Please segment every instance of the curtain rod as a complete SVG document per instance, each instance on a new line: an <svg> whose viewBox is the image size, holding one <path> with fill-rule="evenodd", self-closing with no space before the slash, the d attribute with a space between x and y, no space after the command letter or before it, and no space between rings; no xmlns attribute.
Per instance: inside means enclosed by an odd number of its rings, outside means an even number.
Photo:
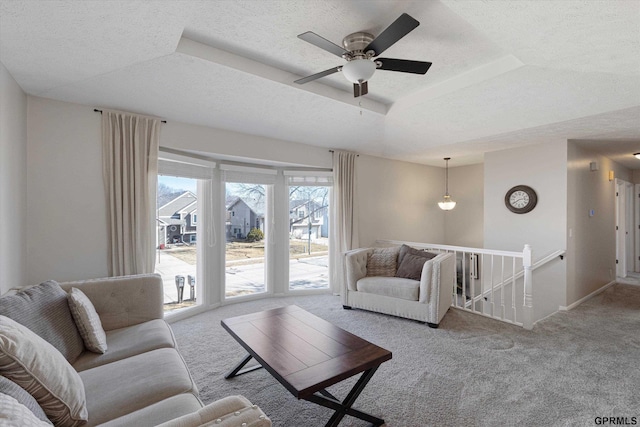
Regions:
<svg viewBox="0 0 640 427"><path fill-rule="evenodd" d="M331 153L334 153L334 150L327 150ZM356 154L357 157L359 157L359 154Z"/></svg>
<svg viewBox="0 0 640 427"><path fill-rule="evenodd" d="M98 112L102 114L103 111L98 109L93 108L95 109L92 111L97 112ZM161 120L162 123L167 123L167 121L165 120Z"/></svg>

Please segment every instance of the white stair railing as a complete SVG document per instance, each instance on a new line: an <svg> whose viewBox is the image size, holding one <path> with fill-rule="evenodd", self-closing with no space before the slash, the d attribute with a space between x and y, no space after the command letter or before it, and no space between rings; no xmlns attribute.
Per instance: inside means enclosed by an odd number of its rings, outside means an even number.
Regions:
<svg viewBox="0 0 640 427"><path fill-rule="evenodd" d="M382 246L406 244L415 248L428 250L432 252L451 252L457 255L456 271L457 283L453 291L452 307L531 329L536 319L534 318L533 295L534 288L533 275L534 270L564 255L564 250L557 251L532 264L532 251L530 245L525 245L522 252L504 251L423 243L388 240L380 240L376 243Z"/></svg>

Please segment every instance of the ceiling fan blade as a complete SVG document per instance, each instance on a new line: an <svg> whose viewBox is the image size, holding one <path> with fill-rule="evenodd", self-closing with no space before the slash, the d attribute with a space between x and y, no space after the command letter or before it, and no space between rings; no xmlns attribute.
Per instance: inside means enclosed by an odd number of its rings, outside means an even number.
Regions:
<svg viewBox="0 0 640 427"><path fill-rule="evenodd" d="M366 81L360 84L356 83L354 83L354 97L357 97L362 96L368 94L368 82Z"/></svg>
<svg viewBox="0 0 640 427"><path fill-rule="evenodd" d="M372 49L375 53L374 57L379 55L418 26L421 24L419 22L408 14L404 13L371 42L364 50L364 53Z"/></svg>
<svg viewBox="0 0 640 427"><path fill-rule="evenodd" d="M377 58L374 62L380 62L381 66L377 69L392 71L420 74L426 74L426 73L432 64L431 62L416 61L399 59L385 58Z"/></svg>
<svg viewBox="0 0 640 427"><path fill-rule="evenodd" d="M343 54L348 53L345 49L322 37L310 31L297 35L301 39L322 49L332 53L337 56L342 57Z"/></svg>
<svg viewBox="0 0 640 427"><path fill-rule="evenodd" d="M303 84L320 78L337 72L340 71L341 67L342 66L338 66L321 72L299 79L294 81L294 83L301 84Z"/></svg>

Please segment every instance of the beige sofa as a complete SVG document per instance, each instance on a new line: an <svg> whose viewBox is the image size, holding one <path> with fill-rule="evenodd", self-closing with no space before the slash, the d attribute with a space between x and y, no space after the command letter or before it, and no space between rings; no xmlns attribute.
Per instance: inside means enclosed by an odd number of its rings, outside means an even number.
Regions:
<svg viewBox="0 0 640 427"><path fill-rule="evenodd" d="M68 293L72 288L80 289L93 304L106 334L107 351L102 355L82 348L80 354L68 360L79 376L84 387L87 421L74 421L76 425L99 426L139 426L188 427L213 422L221 426L270 426L271 422L260 409L241 396L232 396L204 406L198 396L198 390L176 345L172 330L163 318L163 285L159 275L132 276L64 283L59 286ZM44 323L37 315L22 316L21 312L42 310L41 319L53 310L45 304L34 302L32 307L27 306L32 301L43 300L35 286L34 298L28 297L21 301L2 299L18 297L11 295L0 297L0 314L11 318L48 340L68 358L70 347L66 332L59 334L51 326L60 316L44 321L48 329L39 333ZM17 304L23 304L23 310L12 310ZM60 295L56 294L55 300L59 302ZM2 376L11 376L3 371ZM19 378L10 378L18 383ZM212 378L212 383L220 379Z"/></svg>
<svg viewBox="0 0 640 427"><path fill-rule="evenodd" d="M397 260L401 247L390 248L363 248L345 252L346 279L341 293L344 309L358 308L416 320L426 322L430 327L437 328L452 303L456 275L455 268L455 255L451 253L431 254L421 262L417 261L420 269L413 278L395 276L402 269ZM379 251L387 251L386 258L390 263L383 276L372 270L373 259ZM410 248L415 260L426 253ZM396 258L394 263L394 252Z"/></svg>

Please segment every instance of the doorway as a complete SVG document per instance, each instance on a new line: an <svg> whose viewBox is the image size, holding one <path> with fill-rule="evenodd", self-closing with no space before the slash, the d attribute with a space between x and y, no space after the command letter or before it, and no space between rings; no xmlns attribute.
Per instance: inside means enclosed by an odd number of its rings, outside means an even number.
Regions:
<svg viewBox="0 0 640 427"><path fill-rule="evenodd" d="M638 271L635 243L638 238L637 233L633 232L638 228L635 226L637 214L633 213L638 211L636 191L637 186L620 179L615 179L616 195L616 204L615 208L616 226L616 276L624 278L627 277L629 272Z"/></svg>

